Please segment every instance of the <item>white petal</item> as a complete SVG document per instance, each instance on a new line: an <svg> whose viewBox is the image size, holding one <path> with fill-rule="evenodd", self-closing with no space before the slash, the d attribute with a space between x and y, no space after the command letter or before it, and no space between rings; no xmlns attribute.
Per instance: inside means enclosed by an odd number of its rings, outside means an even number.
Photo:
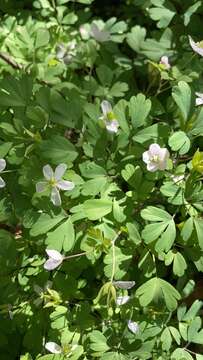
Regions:
<svg viewBox="0 0 203 360"><path fill-rule="evenodd" d="M65 48L64 44L58 44L56 50L56 57L58 60L62 60L66 52L66 46Z"/></svg>
<svg viewBox="0 0 203 360"><path fill-rule="evenodd" d="M57 183L57 187L62 190L73 190L75 186L75 184L73 182L64 180L59 181Z"/></svg>
<svg viewBox="0 0 203 360"><path fill-rule="evenodd" d="M195 52L202 56L203 56L203 48L199 46L195 43L191 37L190 35L189 38L190 45Z"/></svg>
<svg viewBox="0 0 203 360"><path fill-rule="evenodd" d="M48 256L53 259L57 261L63 261L63 255L59 252L57 250L47 249L45 250Z"/></svg>
<svg viewBox="0 0 203 360"><path fill-rule="evenodd" d="M150 155L154 156L155 155L159 155L160 149L161 149L159 145L155 143L153 144L151 144L149 148Z"/></svg>
<svg viewBox="0 0 203 360"><path fill-rule="evenodd" d="M50 165L46 164L48 165L46 165L43 167L43 171L44 177L48 180L52 179L53 177L53 171Z"/></svg>
<svg viewBox="0 0 203 360"><path fill-rule="evenodd" d="M199 97L198 98L197 97L195 101L196 105L197 106L202 105L203 103L203 98Z"/></svg>
<svg viewBox="0 0 203 360"><path fill-rule="evenodd" d="M0 172L1 172L5 169L6 165L6 161L4 159L0 159Z"/></svg>
<svg viewBox="0 0 203 360"><path fill-rule="evenodd" d="M135 281L114 281L113 284L114 285L119 288L124 289L130 289L135 285Z"/></svg>
<svg viewBox="0 0 203 360"><path fill-rule="evenodd" d="M49 258L44 264L44 269L48 270L49 271L50 271L56 268L60 265L61 265L62 261L57 261L51 258Z"/></svg>
<svg viewBox="0 0 203 360"><path fill-rule="evenodd" d="M195 94L198 98L199 97L203 99L203 93L195 92Z"/></svg>
<svg viewBox="0 0 203 360"><path fill-rule="evenodd" d="M6 187L4 186L6 185L4 180L0 177L0 188Z"/></svg>
<svg viewBox="0 0 203 360"><path fill-rule="evenodd" d="M60 194L56 187L53 187L51 191L51 199L52 203L56 206L60 206L61 204L61 199Z"/></svg>
<svg viewBox="0 0 203 360"><path fill-rule="evenodd" d="M110 103L108 101L104 100L103 100L101 104L101 108L104 115L105 116L110 112L112 112L112 107Z"/></svg>
<svg viewBox="0 0 203 360"><path fill-rule="evenodd" d="M116 302L117 305L120 306L125 304L129 301L130 297L126 295L127 296L121 296L117 297Z"/></svg>
<svg viewBox="0 0 203 360"><path fill-rule="evenodd" d="M36 192L40 193L41 192L45 191L47 187L47 182L38 182L36 185Z"/></svg>
<svg viewBox="0 0 203 360"><path fill-rule="evenodd" d="M128 329L135 334L139 331L139 327L137 323L132 321L133 320L128 320Z"/></svg>
<svg viewBox="0 0 203 360"><path fill-rule="evenodd" d="M145 151L142 155L143 162L144 161L147 165L150 161L150 155L149 151Z"/></svg>
<svg viewBox="0 0 203 360"><path fill-rule="evenodd" d="M54 342L48 342L45 344L45 348L50 352L54 354L58 354L62 353L62 349L59 345Z"/></svg>
<svg viewBox="0 0 203 360"><path fill-rule="evenodd" d="M164 65L166 69L170 69L171 66L170 65L169 61L168 56L162 56L160 60L160 64Z"/></svg>
<svg viewBox="0 0 203 360"><path fill-rule="evenodd" d="M106 122L106 128L109 132L116 133L118 132L118 129L119 125L117 121L118 120L113 120L110 122Z"/></svg>
<svg viewBox="0 0 203 360"><path fill-rule="evenodd" d="M159 169L159 167L157 163L156 164L154 163L148 163L147 166L147 170L151 172L154 172Z"/></svg>
<svg viewBox="0 0 203 360"><path fill-rule="evenodd" d="M63 176L67 169L67 165L63 163L61 164L59 164L56 168L54 174L55 181L56 180L60 180Z"/></svg>
<svg viewBox="0 0 203 360"><path fill-rule="evenodd" d="M104 30L100 30L98 26L94 23L91 25L91 29L90 32L93 37L99 42L104 42L109 40L110 38L110 34L109 32Z"/></svg>

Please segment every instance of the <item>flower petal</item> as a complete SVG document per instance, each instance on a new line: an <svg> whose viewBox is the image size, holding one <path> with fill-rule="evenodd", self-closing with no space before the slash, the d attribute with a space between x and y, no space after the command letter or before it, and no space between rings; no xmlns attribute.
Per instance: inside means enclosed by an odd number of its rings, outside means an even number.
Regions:
<svg viewBox="0 0 203 360"><path fill-rule="evenodd" d="M59 345L54 342L48 342L45 344L45 348L50 352L54 354L58 354L62 353L62 349Z"/></svg>
<svg viewBox="0 0 203 360"><path fill-rule="evenodd" d="M63 261L64 256L63 258L63 256L59 251L50 249L47 249L45 250L48 256L53 259L57 261Z"/></svg>
<svg viewBox="0 0 203 360"><path fill-rule="evenodd" d="M198 106L203 104L203 94L201 94L202 96L196 98L195 102L196 104L196 106ZM196 94L197 94L197 93L196 92Z"/></svg>
<svg viewBox="0 0 203 360"><path fill-rule="evenodd" d="M55 181L56 180L60 180L63 176L66 171L67 167L67 165L63 163L61 164L59 164L56 168L54 174Z"/></svg>
<svg viewBox="0 0 203 360"><path fill-rule="evenodd" d="M160 148L159 157L161 165L162 168L162 163L165 164L163 163L167 163L168 158L169 160L170 155L168 149L164 148Z"/></svg>
<svg viewBox="0 0 203 360"><path fill-rule="evenodd" d="M139 327L137 323L132 321L133 320L128 320L128 329L135 334L138 333L139 329Z"/></svg>
<svg viewBox="0 0 203 360"><path fill-rule="evenodd" d="M109 32L104 30L100 30L98 26L94 23L92 23L90 33L95 39L96 40L99 42L104 42L109 40L110 38L110 34Z"/></svg>
<svg viewBox="0 0 203 360"><path fill-rule="evenodd" d="M130 289L135 285L135 281L114 281L113 284L114 285L118 288L125 289Z"/></svg>
<svg viewBox="0 0 203 360"><path fill-rule="evenodd" d="M120 296L116 298L116 304L119 306L126 304L130 299L130 296L126 295L124 296Z"/></svg>
<svg viewBox="0 0 203 360"><path fill-rule="evenodd" d="M60 264L61 266L62 261L57 261L51 258L49 258L44 264L44 269L48 270L49 271L53 270L59 266Z"/></svg>
<svg viewBox="0 0 203 360"><path fill-rule="evenodd" d="M43 171L44 177L48 180L52 179L54 174L53 175L53 171L50 165L48 164L43 167Z"/></svg>
<svg viewBox="0 0 203 360"><path fill-rule="evenodd" d="M0 188L6 187L4 186L6 185L4 180L0 177Z"/></svg>
<svg viewBox="0 0 203 360"><path fill-rule="evenodd" d="M5 169L6 165L6 161L4 159L0 159L0 172L1 172Z"/></svg>
<svg viewBox="0 0 203 360"><path fill-rule="evenodd" d="M190 45L194 51L195 52L202 56L203 56L203 48L199 46L195 43L191 37L190 35L189 37L189 41Z"/></svg>
<svg viewBox="0 0 203 360"><path fill-rule="evenodd" d="M52 203L56 206L60 206L61 204L61 199L60 194L57 188L55 187L53 187L51 191L51 199Z"/></svg>
<svg viewBox="0 0 203 360"><path fill-rule="evenodd" d="M148 163L147 166L147 170L151 172L154 172L159 169L158 163Z"/></svg>
<svg viewBox="0 0 203 360"><path fill-rule="evenodd" d="M106 101L108 100L103 100L101 104L101 108L104 116L105 116L109 113L112 112L112 107L110 103L111 102Z"/></svg>
<svg viewBox="0 0 203 360"><path fill-rule="evenodd" d="M62 190L73 190L75 186L75 184L73 182L64 180L59 181L57 183L57 187Z"/></svg>
<svg viewBox="0 0 203 360"><path fill-rule="evenodd" d="M110 122L106 122L106 129L110 132L115 133L119 132L118 131L119 124L117 120L113 120Z"/></svg>
<svg viewBox="0 0 203 360"><path fill-rule="evenodd" d="M168 56L162 56L160 60L160 64L164 65L166 69L170 69L171 65L170 65Z"/></svg>
<svg viewBox="0 0 203 360"><path fill-rule="evenodd" d="M47 188L47 182L43 181L45 182L38 182L36 185L36 192L40 193L41 192L45 191Z"/></svg>
<svg viewBox="0 0 203 360"><path fill-rule="evenodd" d="M147 165L150 161L150 155L149 151L145 151L142 155L143 162L144 161Z"/></svg>
<svg viewBox="0 0 203 360"><path fill-rule="evenodd" d="M149 149L150 155L154 156L155 155L159 155L160 149L161 149L159 145L155 143L153 145L152 143L149 147Z"/></svg>

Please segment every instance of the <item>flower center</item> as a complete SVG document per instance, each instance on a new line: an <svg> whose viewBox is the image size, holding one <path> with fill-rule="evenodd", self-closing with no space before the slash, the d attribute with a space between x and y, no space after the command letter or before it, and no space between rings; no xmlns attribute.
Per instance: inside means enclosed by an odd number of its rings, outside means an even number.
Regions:
<svg viewBox="0 0 203 360"><path fill-rule="evenodd" d="M52 177L49 181L50 186L51 186L53 187L57 185L57 181L53 178Z"/></svg>
<svg viewBox="0 0 203 360"><path fill-rule="evenodd" d="M199 42L196 44L201 48L203 48L203 40Z"/></svg>
<svg viewBox="0 0 203 360"><path fill-rule="evenodd" d="M155 163L158 163L159 161L160 160L158 155L154 155L151 157L151 161Z"/></svg>
<svg viewBox="0 0 203 360"><path fill-rule="evenodd" d="M115 116L113 112L108 112L107 115L107 120L110 122L115 119Z"/></svg>

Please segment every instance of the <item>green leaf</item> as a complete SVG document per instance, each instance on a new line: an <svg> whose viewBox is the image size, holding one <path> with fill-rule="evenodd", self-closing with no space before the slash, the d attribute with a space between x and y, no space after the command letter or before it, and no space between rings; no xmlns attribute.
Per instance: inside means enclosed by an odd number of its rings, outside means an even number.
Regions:
<svg viewBox="0 0 203 360"><path fill-rule="evenodd" d="M172 96L178 107L183 121L185 123L189 118L191 108L192 104L192 97L191 90L189 86L186 82L182 81L179 81L177 86L174 87L172 92Z"/></svg>
<svg viewBox="0 0 203 360"><path fill-rule="evenodd" d="M84 212L86 216L89 220L95 220L99 219L108 214L112 211L112 202L111 200L95 199L91 199L93 200L88 200L84 202L83 206Z"/></svg>
<svg viewBox="0 0 203 360"><path fill-rule="evenodd" d="M167 2L164 1L166 0L152 0L151 2L154 7L151 7L149 10L149 14L152 19L156 21L157 21L157 27L160 28L166 28L170 23L174 16L175 16L176 12L175 8L173 7L171 3Z"/></svg>
<svg viewBox="0 0 203 360"><path fill-rule="evenodd" d="M194 220L195 230L196 228L197 237L199 244L200 247L203 251L203 219L199 218L195 218Z"/></svg>
<svg viewBox="0 0 203 360"><path fill-rule="evenodd" d="M193 360L193 357L185 350L181 348L177 348L172 354L171 356L171 360Z"/></svg>
<svg viewBox="0 0 203 360"><path fill-rule="evenodd" d="M48 233L45 242L48 246L48 248L57 250L60 252L62 249L66 252L70 251L73 247L75 242L75 234L73 225L70 216L69 219L61 224L54 230L53 231Z"/></svg>
<svg viewBox="0 0 203 360"><path fill-rule="evenodd" d="M135 97L136 96L131 97L129 104L129 111L131 118L132 124L135 129L141 126L146 125L146 120L150 112L151 106L151 101L148 99L146 99L145 95L141 94L139 94Z"/></svg>
<svg viewBox="0 0 203 360"><path fill-rule="evenodd" d="M41 47L46 46L49 42L50 38L49 31L46 29L40 28L42 29L38 29L36 33L35 48L37 49Z"/></svg>
<svg viewBox="0 0 203 360"><path fill-rule="evenodd" d="M1 229L0 232L0 272L1 276L6 274L7 272L9 273L12 267L15 266L17 253L16 250L16 242L9 232L6 231Z"/></svg>
<svg viewBox="0 0 203 360"><path fill-rule="evenodd" d="M183 131L178 131L176 132L170 136L168 143L172 150L174 151L178 151L180 155L186 154L189 151L190 147L190 140L187 136Z"/></svg>
<svg viewBox="0 0 203 360"><path fill-rule="evenodd" d="M171 215L164 210L154 207L150 206L145 209L141 211L141 216L146 220L152 221L156 223L146 225L142 232L142 236L147 244L157 239L158 239L155 248L158 252L161 251L169 251L173 244L175 240L176 234L176 229L174 221Z"/></svg>
<svg viewBox="0 0 203 360"><path fill-rule="evenodd" d="M97 330L93 330L90 334L89 338L90 340L90 347L93 351L102 353L108 351L110 349L108 345L107 344L107 340L105 336L99 331Z"/></svg>
<svg viewBox="0 0 203 360"><path fill-rule="evenodd" d="M89 161L86 161L86 162L79 164L79 166L82 176L86 177L87 178L94 179L96 177L101 177L107 175L106 170L102 167L93 162Z"/></svg>
<svg viewBox="0 0 203 360"><path fill-rule="evenodd" d="M20 79L16 79L12 77L8 77L1 81L0 84L0 106L11 107L25 107L30 101L30 99L32 95L32 78L27 76L24 76Z"/></svg>
<svg viewBox="0 0 203 360"><path fill-rule="evenodd" d="M115 274L114 278L115 280L119 280L123 278L126 274L130 265L132 259L132 255L127 252L123 249L118 248L120 247L115 246ZM104 258L104 265L105 263L104 272L106 276L106 277L111 278L112 273L113 261L113 249L111 248L108 253Z"/></svg>
<svg viewBox="0 0 203 360"><path fill-rule="evenodd" d="M137 142L142 144L143 143L150 140L156 142L160 142L157 140L167 139L169 134L169 131L170 129L168 125L164 123L158 123L160 124L155 124L144 129L139 131L138 132L133 138L133 140Z"/></svg>
<svg viewBox="0 0 203 360"><path fill-rule="evenodd" d="M176 309L177 305L177 300L180 300L180 295L178 291L170 284L164 280L156 277L149 280L142 285L137 289L136 294L139 298L140 304L145 307L145 306L149 305L152 301L158 304L160 300L164 300L165 304L169 311L173 311Z"/></svg>
<svg viewBox="0 0 203 360"><path fill-rule="evenodd" d="M173 269L173 273L178 276L183 276L187 267L187 264L184 257L183 256L180 252L176 252L175 254L174 252Z"/></svg>
<svg viewBox="0 0 203 360"><path fill-rule="evenodd" d="M48 231L54 227L65 218L64 217L63 215L60 215L53 217L51 215L44 213L42 213L32 227L30 231L30 235L35 237L36 236L47 233Z"/></svg>
<svg viewBox="0 0 203 360"><path fill-rule="evenodd" d="M127 42L130 47L134 50L138 52L139 51L140 51L145 40L146 33L146 29L137 25L132 28L130 33L127 34Z"/></svg>
<svg viewBox="0 0 203 360"><path fill-rule="evenodd" d="M63 137L59 135L55 135L48 140L43 141L41 145L40 146L41 156L46 159L51 161L50 162L57 165L61 163L69 163L74 161L78 155L78 154L74 146L70 141Z"/></svg>
<svg viewBox="0 0 203 360"><path fill-rule="evenodd" d="M196 1L193 5L189 6L187 10L185 11L183 16L184 18L184 25L187 26L190 22L191 17L197 10L202 4L202 2L200 1Z"/></svg>
<svg viewBox="0 0 203 360"><path fill-rule="evenodd" d="M95 196L101 192L102 192L103 189L107 182L107 178L102 176L103 177L96 177L95 179L91 179L85 182L83 186L82 187L82 194L85 196Z"/></svg>

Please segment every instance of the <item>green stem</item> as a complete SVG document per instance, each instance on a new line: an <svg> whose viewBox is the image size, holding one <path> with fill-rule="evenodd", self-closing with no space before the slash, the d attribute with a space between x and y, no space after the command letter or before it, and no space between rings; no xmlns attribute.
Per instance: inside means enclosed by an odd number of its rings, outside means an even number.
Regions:
<svg viewBox="0 0 203 360"><path fill-rule="evenodd" d="M116 235L112 241L112 268L111 281L110 279L111 283L113 283L114 275L115 275L116 263L115 248L115 243L119 236L120 236L121 232L120 230Z"/></svg>

